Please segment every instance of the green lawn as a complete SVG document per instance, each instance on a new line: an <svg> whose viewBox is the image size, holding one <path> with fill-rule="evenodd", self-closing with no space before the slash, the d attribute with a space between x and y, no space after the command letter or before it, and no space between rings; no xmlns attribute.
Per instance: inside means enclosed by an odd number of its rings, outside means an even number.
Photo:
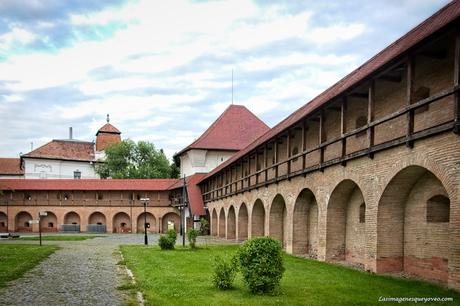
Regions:
<svg viewBox="0 0 460 306"><path fill-rule="evenodd" d="M372 304L377 305L388 304L383 302L378 302L379 297L453 297L455 301L446 304L453 305L460 301L460 293L442 288L425 282L411 281L361 272L347 268L316 261L304 259L286 255L285 260L286 271L281 282L280 294L273 296L252 296L244 285L240 275L236 279L234 289L227 291L220 291L211 285L212 265L215 255L231 257L236 251L239 246L211 246L207 249L201 249L194 251L180 248L174 251L162 251L157 247L129 246L122 246L121 249L127 265L133 272L146 301L146 305L367 305Z"/></svg>
<svg viewBox="0 0 460 306"><path fill-rule="evenodd" d="M81 241L95 238L100 236L79 236L53 235L43 235L42 237L42 241ZM39 240L39 236L26 236L18 238L21 240L30 240L37 241Z"/></svg>
<svg viewBox="0 0 460 306"><path fill-rule="evenodd" d="M45 246L31 245L7 244L0 244L0 288L5 287L7 282L22 277L23 274L34 267L43 260L59 248L58 247L49 245Z"/></svg>

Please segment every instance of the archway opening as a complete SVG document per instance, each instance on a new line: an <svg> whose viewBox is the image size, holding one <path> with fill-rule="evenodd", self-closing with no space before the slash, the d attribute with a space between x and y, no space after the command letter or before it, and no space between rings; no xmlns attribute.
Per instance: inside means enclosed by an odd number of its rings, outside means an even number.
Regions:
<svg viewBox="0 0 460 306"><path fill-rule="evenodd" d="M265 209L263 204L261 200L257 199L254 204L253 206L251 218L251 223L252 227L251 234L252 237L264 236L265 232Z"/></svg>
<svg viewBox="0 0 460 306"><path fill-rule="evenodd" d="M131 220L129 216L129 215L124 212L118 212L120 213L115 214L113 218L113 224L112 222L113 229L113 233L130 233L131 231Z"/></svg>
<svg viewBox="0 0 460 306"><path fill-rule="evenodd" d="M232 206L234 205L230 206L228 213L227 222L227 239L235 239L236 237L236 216L234 206Z"/></svg>
<svg viewBox="0 0 460 306"><path fill-rule="evenodd" d="M57 232L58 230L57 226L56 225L58 224L56 215L53 213L49 211L47 211L47 215L45 216L40 217L41 231L44 232Z"/></svg>
<svg viewBox="0 0 460 306"><path fill-rule="evenodd" d="M162 221L162 232L165 233L170 229L175 230L177 234L180 230L180 217L177 213L173 212L170 212L163 216Z"/></svg>
<svg viewBox="0 0 460 306"><path fill-rule="evenodd" d="M224 208L222 207L219 214L219 237L224 238L225 238L225 227L226 229L225 220L225 215Z"/></svg>
<svg viewBox="0 0 460 306"><path fill-rule="evenodd" d="M145 223L147 226L147 232L150 233L157 233L157 230L156 219L152 213L146 212L145 214L143 213L140 214L137 219L137 233L144 233L144 229Z"/></svg>
<svg viewBox="0 0 460 306"><path fill-rule="evenodd" d="M241 240L246 240L248 237L248 212L247 207L245 203L242 203L239 209L238 218L238 239Z"/></svg>
<svg viewBox="0 0 460 306"><path fill-rule="evenodd" d="M97 233L101 232L105 232L107 231L106 224L106 218L104 214L100 212L94 212L89 216L87 228L87 232L93 232Z"/></svg>
<svg viewBox="0 0 460 306"><path fill-rule="evenodd" d="M7 215L5 213L1 212L0 213L0 232L6 232L8 231L7 226L8 223L7 219Z"/></svg>
<svg viewBox="0 0 460 306"><path fill-rule="evenodd" d="M30 213L26 212L23 211L18 213L15 218L15 231L18 232L30 232L32 231L32 227L29 223L29 221L33 220L33 219Z"/></svg>
<svg viewBox="0 0 460 306"><path fill-rule="evenodd" d="M80 232L80 217L77 213L72 211L73 212L68 212L64 217L64 221L62 225L61 230L64 232Z"/></svg>
<svg viewBox="0 0 460 306"><path fill-rule="evenodd" d="M218 222L216 209L213 209L211 223L211 235L213 236L217 236L218 234Z"/></svg>
<svg viewBox="0 0 460 306"><path fill-rule="evenodd" d="M286 222L287 212L285 202L283 197L278 194L274 199L271 206L270 210L269 227L269 235L274 238L278 240L282 243L283 247L286 247L286 236L287 232L286 228Z"/></svg>
<svg viewBox="0 0 460 306"><path fill-rule="evenodd" d="M446 190L440 180L431 172L421 166L410 166L397 173L386 187L379 202L378 211L377 246L377 272L403 272L416 275L423 278L448 283L449 229L450 201Z"/></svg>
<svg viewBox="0 0 460 306"><path fill-rule="evenodd" d="M345 261L364 268L365 261L366 247L365 222L362 222L362 211L365 207L363 194L357 184L351 180L344 180L336 186L331 195L327 208L327 224L326 247L326 259L333 261Z"/></svg>
<svg viewBox="0 0 460 306"><path fill-rule="evenodd" d="M307 255L313 258L317 258L318 248L318 208L315 196L310 189L304 189L297 198L295 204L293 218L293 254L306 256Z"/></svg>

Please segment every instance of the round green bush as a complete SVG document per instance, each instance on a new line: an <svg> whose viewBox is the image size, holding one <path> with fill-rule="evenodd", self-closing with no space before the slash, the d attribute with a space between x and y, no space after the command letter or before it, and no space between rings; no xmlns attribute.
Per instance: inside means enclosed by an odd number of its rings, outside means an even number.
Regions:
<svg viewBox="0 0 460 306"><path fill-rule="evenodd" d="M175 230L171 229L167 231L166 235L175 241L177 240L177 234Z"/></svg>
<svg viewBox="0 0 460 306"><path fill-rule="evenodd" d="M176 242L176 240L167 235L161 235L159 239L159 245L162 250L173 250Z"/></svg>
<svg viewBox="0 0 460 306"><path fill-rule="evenodd" d="M271 293L278 287L284 271L285 269L283 265L282 248L281 243L270 237L260 237L246 241L240 249L238 255L240 267L244 280L250 291L255 294L266 293Z"/></svg>

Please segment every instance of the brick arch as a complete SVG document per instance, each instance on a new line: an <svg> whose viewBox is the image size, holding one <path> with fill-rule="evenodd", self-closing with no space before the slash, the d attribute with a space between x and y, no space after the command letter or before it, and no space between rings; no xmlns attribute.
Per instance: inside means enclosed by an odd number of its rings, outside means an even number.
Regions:
<svg viewBox="0 0 460 306"><path fill-rule="evenodd" d="M231 205L228 210L227 216L226 221L227 219L227 231L226 238L229 239L235 239L236 237L236 214L235 210L234 205Z"/></svg>
<svg viewBox="0 0 460 306"><path fill-rule="evenodd" d="M15 219L15 231L18 232L32 232L32 226L28 222L33 219L31 214L27 211L21 211L16 214Z"/></svg>
<svg viewBox="0 0 460 306"><path fill-rule="evenodd" d="M112 225L113 229L112 228L113 233L130 233L132 224L130 216L127 213L123 212L117 212L113 217Z"/></svg>
<svg viewBox="0 0 460 306"><path fill-rule="evenodd" d="M266 216L264 204L261 199L257 199L252 206L251 219L251 225L252 229L251 233L251 237L264 236L265 234L265 214Z"/></svg>
<svg viewBox="0 0 460 306"><path fill-rule="evenodd" d="M174 228L175 231L178 232L180 231L180 224L181 222L179 214L178 214L175 212L169 212L162 217L162 232L165 233L168 231L168 228Z"/></svg>
<svg viewBox="0 0 460 306"><path fill-rule="evenodd" d="M240 206L238 212L238 233L237 235L239 240L246 240L248 237L248 211L247 206L244 201Z"/></svg>
<svg viewBox="0 0 460 306"><path fill-rule="evenodd" d="M349 179L345 179L338 184L333 190L327 205L326 228L326 260L344 261L360 265L364 268L366 248L366 232L365 223L360 223L359 217L361 204L365 203L363 194L360 188L355 181Z"/></svg>
<svg viewBox="0 0 460 306"><path fill-rule="evenodd" d="M0 232L6 232L8 231L7 226L8 222L6 213L0 211Z"/></svg>
<svg viewBox="0 0 460 306"><path fill-rule="evenodd" d="M293 253L297 255L308 255L311 257L316 258L318 253L318 207L315 195L309 188L305 188L298 195L294 205L293 218Z"/></svg>
<svg viewBox="0 0 460 306"><path fill-rule="evenodd" d="M211 220L211 235L213 236L217 236L218 234L218 219L217 215L216 208L214 208L212 209Z"/></svg>
<svg viewBox="0 0 460 306"><path fill-rule="evenodd" d="M98 211L91 213L88 218L88 224L95 224L106 225L106 215L101 212Z"/></svg>
<svg viewBox="0 0 460 306"><path fill-rule="evenodd" d="M287 223L286 221L287 217L287 213L286 202L284 198L281 194L277 194L274 198L270 206L269 211L269 236L278 240L282 243L284 248L286 246L287 238L286 240L287 234Z"/></svg>
<svg viewBox="0 0 460 306"><path fill-rule="evenodd" d="M81 221L80 215L77 212L73 211L69 211L71 212L67 212L64 216L64 220L63 224L72 224L79 225Z"/></svg>
<svg viewBox="0 0 460 306"><path fill-rule="evenodd" d="M147 224L147 232L150 233L156 233L157 231L156 219L154 215L150 212L146 212L146 213L143 212L138 215L137 219L137 233L143 233L144 231L145 224Z"/></svg>
<svg viewBox="0 0 460 306"><path fill-rule="evenodd" d="M221 207L219 214L219 218L218 225L219 223L218 230L218 236L222 238L225 238L225 232L226 224L225 215L225 211L224 207Z"/></svg>
<svg viewBox="0 0 460 306"><path fill-rule="evenodd" d="M399 171L387 184L379 200L377 219L378 224L377 231L377 272L407 272L421 277L446 283L448 279L449 249L449 228L450 222L432 223L427 220L427 202L435 196L441 196L449 198L449 194L440 179L432 172L426 168L416 165L411 165Z"/></svg>
<svg viewBox="0 0 460 306"><path fill-rule="evenodd" d="M41 227L42 232L57 232L58 230L58 221L57 217L53 212L49 211L47 211L47 216L44 216L40 217L40 221Z"/></svg>

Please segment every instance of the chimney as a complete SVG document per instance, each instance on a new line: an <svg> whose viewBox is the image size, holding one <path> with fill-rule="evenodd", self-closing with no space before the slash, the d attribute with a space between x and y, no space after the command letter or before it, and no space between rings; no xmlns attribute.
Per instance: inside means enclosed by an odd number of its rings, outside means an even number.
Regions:
<svg viewBox="0 0 460 306"><path fill-rule="evenodd" d="M71 127L69 127L69 139L72 140L73 138L73 128Z"/></svg>

